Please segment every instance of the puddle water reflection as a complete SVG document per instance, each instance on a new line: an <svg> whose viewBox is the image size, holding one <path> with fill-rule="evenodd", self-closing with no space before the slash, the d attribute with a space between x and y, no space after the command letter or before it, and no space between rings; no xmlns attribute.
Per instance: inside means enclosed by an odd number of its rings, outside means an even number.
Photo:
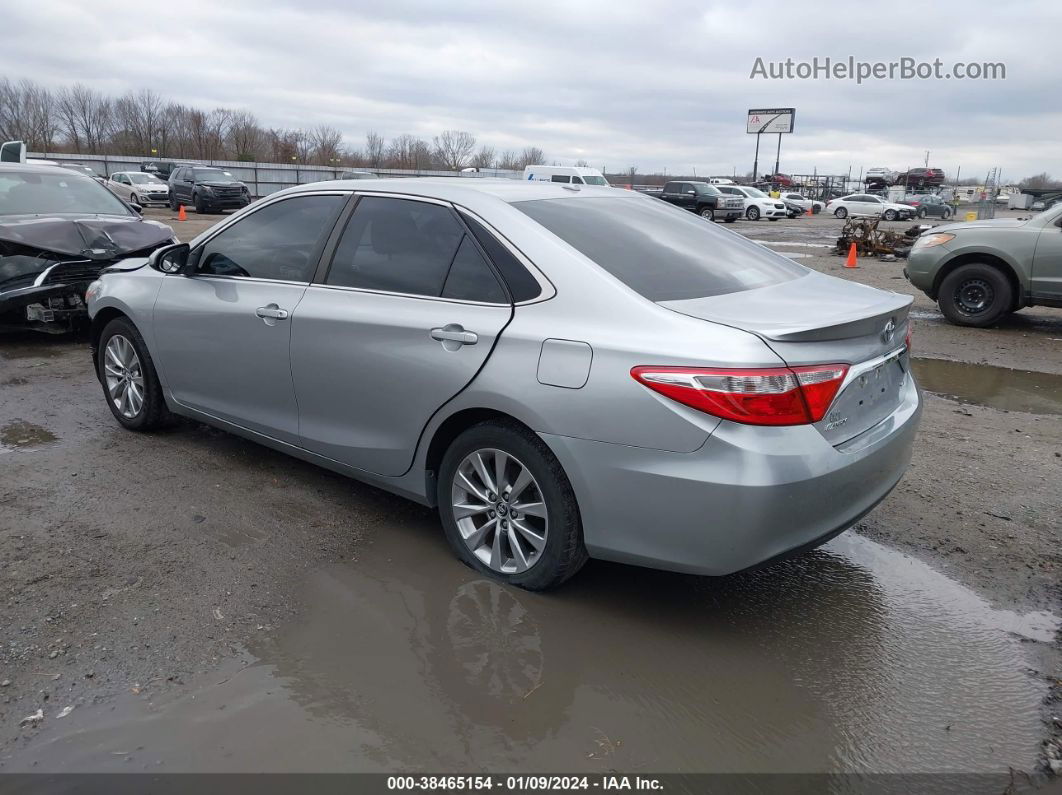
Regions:
<svg viewBox="0 0 1062 795"><path fill-rule="evenodd" d="M41 426L20 420L16 420L0 427L0 453L5 447L9 450L35 447L56 441L57 437L49 430Z"/></svg>
<svg viewBox="0 0 1062 795"><path fill-rule="evenodd" d="M1062 375L1025 371L993 366L937 359L915 357L912 363L918 384L925 390L953 398L960 401L1008 411L1020 411L1041 414L1062 415Z"/></svg>
<svg viewBox="0 0 1062 795"><path fill-rule="evenodd" d="M560 593L532 594L501 586L452 561L434 522L428 517L381 529L357 562L320 569L306 584L297 621L251 649L248 666L204 677L195 694L151 709L138 700L75 710L58 735L47 725L33 745L7 762L7 770L129 770L119 751L140 747L133 760L183 770L822 771L1001 771L1032 768L1038 748L1040 688L1024 671L1019 636L1047 639L1059 625L1055 616L1002 612L922 563L850 533L835 539L825 550L755 573L713 581L593 562Z"/></svg>

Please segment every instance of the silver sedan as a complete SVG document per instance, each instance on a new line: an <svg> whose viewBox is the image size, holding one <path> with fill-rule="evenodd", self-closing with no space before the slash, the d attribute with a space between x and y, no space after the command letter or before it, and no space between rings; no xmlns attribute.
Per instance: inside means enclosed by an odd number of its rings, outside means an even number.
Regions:
<svg viewBox="0 0 1062 795"><path fill-rule="evenodd" d="M121 426L138 431L155 430L174 413L201 421L439 509L443 529L458 557L474 568L524 588L543 589L562 583L592 557L702 574L723 575L822 543L856 522L890 492L908 465L921 400L909 368L909 298L821 275L658 199L616 189L498 180L408 180L322 182L282 191L232 216L188 244L178 244L106 272L89 290L93 355L107 404Z"/></svg>

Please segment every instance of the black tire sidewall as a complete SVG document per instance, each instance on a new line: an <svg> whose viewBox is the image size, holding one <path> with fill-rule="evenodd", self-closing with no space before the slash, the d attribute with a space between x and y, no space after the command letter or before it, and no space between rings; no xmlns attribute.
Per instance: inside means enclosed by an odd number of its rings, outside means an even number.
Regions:
<svg viewBox="0 0 1062 795"><path fill-rule="evenodd" d="M1007 277L997 268L981 263L969 263L959 267L947 275L941 283L938 299L938 305L943 315L951 322L958 325L977 327L991 326L1004 316L1013 304L1013 289ZM956 290L965 282L972 279L980 279L989 283L994 291L994 300L985 311L974 315L966 314L960 311L954 299Z"/></svg>
<svg viewBox="0 0 1062 795"><path fill-rule="evenodd" d="M842 220L847 217L848 213L847 208L841 207L834 211L834 216Z"/></svg>
<svg viewBox="0 0 1062 795"><path fill-rule="evenodd" d="M197 214L206 213L206 205L199 193L193 195L193 204Z"/></svg>
<svg viewBox="0 0 1062 795"><path fill-rule="evenodd" d="M897 219L898 215L895 211L891 210L887 210L884 214L884 220L889 221L893 221Z"/></svg>
<svg viewBox="0 0 1062 795"><path fill-rule="evenodd" d="M746 212L746 218L751 221L759 220L760 216L759 208L754 207L750 207Z"/></svg>
<svg viewBox="0 0 1062 795"><path fill-rule="evenodd" d="M700 216L706 220L713 221L715 220L715 211L711 208L707 207L703 208L699 211Z"/></svg>
<svg viewBox="0 0 1062 795"><path fill-rule="evenodd" d="M499 422L487 422L471 427L456 438L444 455L439 470L437 493L440 517L446 537L459 559L483 574L529 590L541 590L559 585L580 569L586 559L579 513L573 490L560 464L542 441L521 427ZM472 451L485 448L496 448L511 454L530 470L538 484L547 506L548 526L546 545L535 565L526 572L510 575L493 571L473 554L464 543L452 513L452 487L453 477L461 461Z"/></svg>
<svg viewBox="0 0 1062 795"><path fill-rule="evenodd" d="M153 362L141 335L133 324L127 318L121 317L110 321L105 327L100 337L97 358L97 373L107 406L116 420L127 429L137 431L151 430L159 426L168 414L161 388ZM108 392L105 379L106 345L111 338L119 334L125 337L133 346L139 359L144 380L144 403L138 415L132 419L124 417L113 403Z"/></svg>

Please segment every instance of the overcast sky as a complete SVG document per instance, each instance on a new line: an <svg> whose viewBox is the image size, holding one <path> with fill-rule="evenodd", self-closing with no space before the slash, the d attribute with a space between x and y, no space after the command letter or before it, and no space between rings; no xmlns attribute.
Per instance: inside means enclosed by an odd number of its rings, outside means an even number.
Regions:
<svg viewBox="0 0 1062 795"><path fill-rule="evenodd" d="M465 129L499 150L539 145L551 163L583 159L614 172L635 164L641 170L723 175L751 170L755 136L745 134L746 111L753 107L797 107L796 130L782 140L781 170L790 173L857 173L862 166L919 167L930 149L930 165L976 177L995 165L1014 180L1043 170L1062 177L1062 76L1056 68L1062 6L1057 0L894 3L854 2L707 2L596 0L377 0L304 0L290 4L262 0L151 0L6 0L0 19L0 76L32 78L52 86L80 81L111 94L145 86L184 104L251 109L266 126L333 125L343 131L349 145L360 147L369 128L389 137L406 132L428 138L446 128ZM1004 62L1005 81L912 81L750 80L754 59L807 61L814 57L888 62L906 56L921 60ZM760 169L773 168L777 136L763 136Z"/></svg>

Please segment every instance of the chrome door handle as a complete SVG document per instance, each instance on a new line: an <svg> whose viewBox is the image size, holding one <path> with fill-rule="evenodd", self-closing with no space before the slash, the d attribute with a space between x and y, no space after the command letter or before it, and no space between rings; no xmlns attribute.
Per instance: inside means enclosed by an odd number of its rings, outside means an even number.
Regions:
<svg viewBox="0 0 1062 795"><path fill-rule="evenodd" d="M260 318L266 319L283 320L287 319L289 314L287 310L278 307L274 304L263 307L256 308L256 315Z"/></svg>
<svg viewBox="0 0 1062 795"><path fill-rule="evenodd" d="M478 341L478 336L476 333L464 330L460 324L449 324L444 327L431 329L430 334L431 338L444 343L456 343L459 345L475 345Z"/></svg>

